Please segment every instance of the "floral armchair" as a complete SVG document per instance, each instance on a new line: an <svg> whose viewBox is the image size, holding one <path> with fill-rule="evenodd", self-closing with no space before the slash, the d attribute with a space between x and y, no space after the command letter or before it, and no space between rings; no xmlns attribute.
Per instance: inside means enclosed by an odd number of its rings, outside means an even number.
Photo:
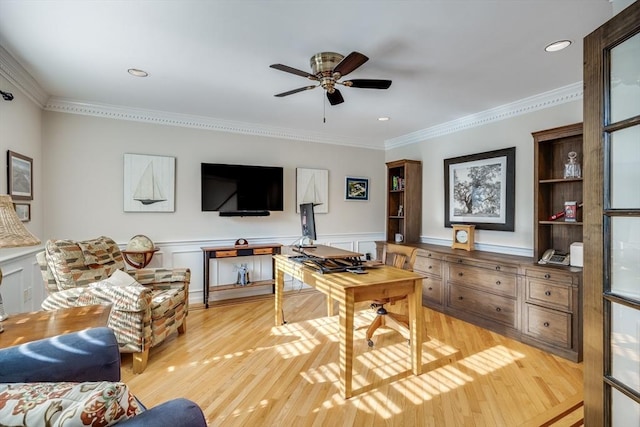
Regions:
<svg viewBox="0 0 640 427"><path fill-rule="evenodd" d="M156 346L176 330L180 334L186 333L186 318L188 311L188 291L191 271L187 268L147 268L125 272L123 256L117 244L108 237L103 236L95 239L86 241L50 240L45 244L45 250L36 255L48 294L42 305L43 310L54 310L78 306L107 303L112 305L108 326L114 331L121 353L133 353L133 373L142 373L146 367L150 348Z"/></svg>

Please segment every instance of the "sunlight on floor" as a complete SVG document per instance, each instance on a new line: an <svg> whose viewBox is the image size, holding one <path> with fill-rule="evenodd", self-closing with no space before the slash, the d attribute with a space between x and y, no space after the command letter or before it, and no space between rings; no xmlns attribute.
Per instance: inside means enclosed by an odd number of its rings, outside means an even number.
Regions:
<svg viewBox="0 0 640 427"><path fill-rule="evenodd" d="M344 401L339 392L339 380L338 351L334 357L337 361L303 370L300 374L309 384L333 383L336 387L336 393L313 411L315 412L348 404L356 404L360 409L369 411L387 420L404 409L391 403L379 387L387 384L414 404L418 405L441 394L450 392L474 380L477 376L488 375L524 357L524 355L499 345L465 358L460 358L458 349L432 338L423 344L423 365L426 372L419 376L412 375L409 348L405 339L392 329L382 328L376 331L376 347L367 348L365 338L366 328L373 315L365 310L355 314L353 384L356 396ZM326 346L337 342L339 326L337 316L333 316L274 327L272 331L275 336L296 337L296 341L276 346L276 351L286 359L317 350L315 346Z"/></svg>

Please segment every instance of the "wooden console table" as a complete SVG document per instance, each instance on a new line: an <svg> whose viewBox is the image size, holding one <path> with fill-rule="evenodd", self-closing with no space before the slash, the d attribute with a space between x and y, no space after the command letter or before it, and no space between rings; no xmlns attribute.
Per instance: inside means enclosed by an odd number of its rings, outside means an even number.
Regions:
<svg viewBox="0 0 640 427"><path fill-rule="evenodd" d="M280 254L282 245L278 243L270 243L268 244L242 245L223 247L202 247L204 266L203 290L205 307L209 308L209 297L210 291L209 274L210 270L209 263L211 259L230 258L263 255L273 255ZM274 280L261 281L256 281L241 287L251 287L269 285L274 286ZM238 289L241 285L231 284L227 285L216 286L215 291L234 289ZM275 278L275 265L272 261L272 264L273 278Z"/></svg>
<svg viewBox="0 0 640 427"><path fill-rule="evenodd" d="M5 331L0 334L0 349L54 336L96 327L107 326L112 305L93 305L49 311L40 311L27 313L13 314L6 320L2 322Z"/></svg>
<svg viewBox="0 0 640 427"><path fill-rule="evenodd" d="M421 302L422 276L416 273L388 266L369 269L367 274L356 274L345 272L324 274L284 255L274 255L276 272L275 311L275 326L283 325L284 319L282 308L284 280L285 273L317 289L326 295L328 316L333 316L333 301L339 301L339 359L340 387L344 399L350 398L353 394L352 382L353 376L354 305L358 302L390 297L408 295L411 363L413 374L418 375L422 373L423 318Z"/></svg>

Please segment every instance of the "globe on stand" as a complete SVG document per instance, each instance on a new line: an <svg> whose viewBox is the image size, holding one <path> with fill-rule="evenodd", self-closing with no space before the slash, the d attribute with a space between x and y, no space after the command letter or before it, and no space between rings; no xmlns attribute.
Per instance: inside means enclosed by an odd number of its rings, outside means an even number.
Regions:
<svg viewBox="0 0 640 427"><path fill-rule="evenodd" d="M127 245L126 249L122 252L125 260L129 265L135 268L142 268L148 265L157 249L155 247L153 242L146 235L137 235L132 237Z"/></svg>

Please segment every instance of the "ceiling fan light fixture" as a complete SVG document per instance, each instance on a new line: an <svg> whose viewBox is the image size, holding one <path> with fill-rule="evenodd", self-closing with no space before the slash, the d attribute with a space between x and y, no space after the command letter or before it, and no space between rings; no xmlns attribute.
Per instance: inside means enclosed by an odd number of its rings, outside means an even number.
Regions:
<svg viewBox="0 0 640 427"><path fill-rule="evenodd" d="M131 68L127 70L130 75L137 77L147 77L149 73L143 70L134 68Z"/></svg>
<svg viewBox="0 0 640 427"><path fill-rule="evenodd" d="M548 52L556 52L564 49L568 47L572 44L572 41L568 40L560 40L552 43L551 43L545 47L545 51Z"/></svg>

